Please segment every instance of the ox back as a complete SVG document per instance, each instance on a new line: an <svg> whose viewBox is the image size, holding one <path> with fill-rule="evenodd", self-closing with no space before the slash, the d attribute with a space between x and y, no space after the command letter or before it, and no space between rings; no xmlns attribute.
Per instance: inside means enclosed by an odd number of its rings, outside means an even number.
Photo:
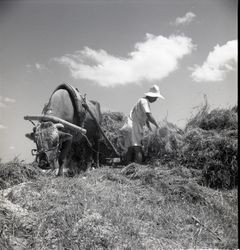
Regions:
<svg viewBox="0 0 240 250"><path fill-rule="evenodd" d="M42 112L45 115L52 115L61 118L78 126L84 127L88 124L91 125L89 129L90 131L93 126L96 132L97 125L92 125L89 121L93 120L91 116L83 106L84 101L81 96L78 90L71 86L70 84L65 83L60 85L55 89L50 98L48 103L45 106ZM101 116L100 105L97 101L86 101L89 108L99 124L101 124L102 114Z"/></svg>

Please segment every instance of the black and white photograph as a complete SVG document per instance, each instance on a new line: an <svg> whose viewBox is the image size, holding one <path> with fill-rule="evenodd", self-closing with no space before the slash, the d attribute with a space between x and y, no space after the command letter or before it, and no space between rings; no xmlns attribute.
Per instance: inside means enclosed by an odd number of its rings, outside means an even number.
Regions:
<svg viewBox="0 0 240 250"><path fill-rule="evenodd" d="M238 230L238 29L238 0L0 0L0 250L104 250L232 249L239 249Z"/></svg>

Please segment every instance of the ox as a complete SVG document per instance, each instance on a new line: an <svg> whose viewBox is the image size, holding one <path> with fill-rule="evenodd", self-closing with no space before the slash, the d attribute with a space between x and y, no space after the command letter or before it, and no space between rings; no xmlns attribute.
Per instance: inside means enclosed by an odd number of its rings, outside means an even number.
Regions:
<svg viewBox="0 0 240 250"><path fill-rule="evenodd" d="M48 102L43 109L41 118L44 117L48 117L50 121L46 119L39 119L39 123L33 128L33 132L25 135L26 137L34 141L37 147L34 153L39 167L42 169L58 169L58 176L61 176L67 168L71 158L72 149L73 145L77 143L78 147L87 147L87 152L89 157L86 161L94 160L97 166L99 165L99 156L98 158L100 133L99 132L99 123L101 123L101 117L100 104L95 101L86 101L82 98L77 90L68 84L62 84L52 94ZM78 134L76 132L76 126L82 127L86 134L82 133ZM54 123L56 120L61 122Z"/></svg>

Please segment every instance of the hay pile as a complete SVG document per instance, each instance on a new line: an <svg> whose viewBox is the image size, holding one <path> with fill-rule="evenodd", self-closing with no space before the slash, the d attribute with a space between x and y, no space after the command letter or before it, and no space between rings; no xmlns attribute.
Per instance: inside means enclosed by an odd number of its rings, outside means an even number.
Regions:
<svg viewBox="0 0 240 250"><path fill-rule="evenodd" d="M204 130L216 130L220 132L221 130L236 131L238 128L238 121L237 106L227 109L214 109L211 111L209 111L210 107L207 101L206 99L204 105L200 106L200 107L196 115L189 120L186 126L186 130L198 127Z"/></svg>
<svg viewBox="0 0 240 250"><path fill-rule="evenodd" d="M109 112L103 112L102 117L101 127L107 137L112 143L117 150L117 151L121 153L122 149L120 145L118 140L121 134L120 131L121 127L123 126L127 119L127 116L120 112L113 112L107 111ZM107 145L105 139L102 139L100 143L100 149L101 155L100 153L100 157L104 162L104 158L111 157L113 154L112 150Z"/></svg>
<svg viewBox="0 0 240 250"><path fill-rule="evenodd" d="M182 141L183 131L175 125L169 122L165 121L161 123L159 123L159 129L156 129L150 133L146 131L145 134L143 141L144 153L148 161L151 159L161 159L162 163L170 160L171 159L177 158L178 154L178 150L181 146L182 145Z"/></svg>
<svg viewBox="0 0 240 250"><path fill-rule="evenodd" d="M199 184L201 181L201 177L199 177L199 171L192 169L187 168L182 166L176 165L172 168L166 164L158 166L148 165L140 165L135 163L131 163L122 169L121 173L128 178L134 180L139 180L142 185L149 185L156 190L160 192L165 193L165 196L170 198L178 200L180 196L180 198L194 203L199 202L203 202L205 199L202 193L202 188Z"/></svg>
<svg viewBox="0 0 240 250"><path fill-rule="evenodd" d="M215 109L209 112L209 106L206 101L194 117L190 119L185 128L183 139L183 146L179 149L180 161L182 165L196 169L201 169L203 178L204 185L214 188L232 188L237 186L238 178L237 180L238 173L237 158L238 142L237 138L238 130L238 125L237 106L229 109Z"/></svg>
<svg viewBox="0 0 240 250"><path fill-rule="evenodd" d="M160 128L151 132L146 130L143 142L144 154L147 163L158 161L162 164L171 162L176 165L176 164L201 171L200 175L202 179L202 184L214 188L219 188L228 189L237 186L238 178L237 154L238 146L238 117L237 113L238 107L223 109L216 109L210 110L210 107L205 98L205 103L200 106L196 114L190 118L184 130L180 129L175 125L165 120L159 123ZM102 126L107 136L116 148L121 152L121 148L118 143L120 135L120 129L126 120L126 116L118 112L108 112L103 114L103 119ZM103 141L101 145L101 150L104 154L104 157L110 157L111 153Z"/></svg>
<svg viewBox="0 0 240 250"><path fill-rule="evenodd" d="M18 158L14 158L13 160L9 162L4 164L0 162L0 189L3 189L11 187L11 186L19 184L26 181L32 180L36 180L42 173L41 171L36 165L32 164L27 164L23 161L20 161Z"/></svg>

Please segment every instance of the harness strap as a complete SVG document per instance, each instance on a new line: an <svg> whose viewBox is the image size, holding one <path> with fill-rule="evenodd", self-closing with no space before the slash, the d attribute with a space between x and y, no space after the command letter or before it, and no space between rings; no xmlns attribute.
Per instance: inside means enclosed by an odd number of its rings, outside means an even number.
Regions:
<svg viewBox="0 0 240 250"><path fill-rule="evenodd" d="M57 90L62 89L67 90L70 96L73 103L74 108L75 112L77 115L77 125L81 127L82 127L85 119L86 115L85 109L82 108L82 105L83 103L79 93L74 87L67 83L62 83L64 84L61 84L56 88L52 94L53 95ZM51 97L50 98L51 100Z"/></svg>

